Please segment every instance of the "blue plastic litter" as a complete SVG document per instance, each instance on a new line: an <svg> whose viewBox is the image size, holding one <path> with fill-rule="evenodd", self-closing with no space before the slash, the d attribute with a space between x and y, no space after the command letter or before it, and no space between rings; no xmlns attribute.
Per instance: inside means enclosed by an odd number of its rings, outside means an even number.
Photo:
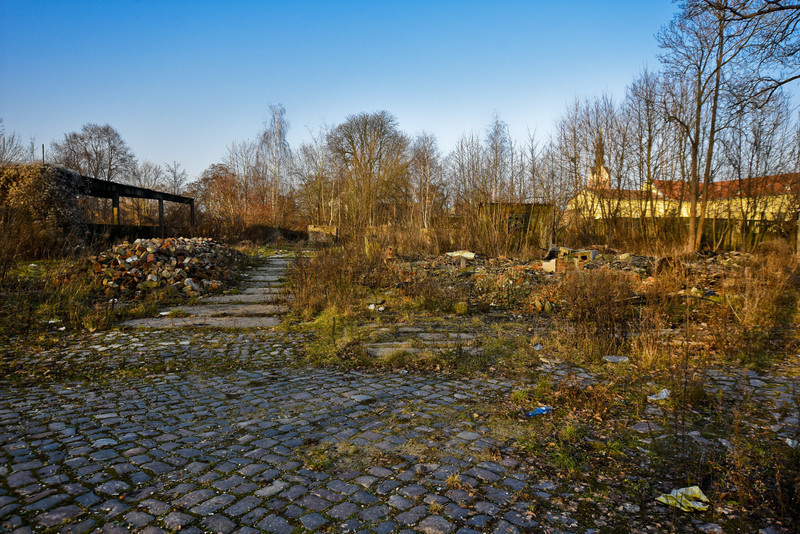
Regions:
<svg viewBox="0 0 800 534"><path fill-rule="evenodd" d="M524 414L526 417L532 417L542 415L546 415L550 413L552 409L550 406L544 406L535 409L532 411L528 412Z"/></svg>

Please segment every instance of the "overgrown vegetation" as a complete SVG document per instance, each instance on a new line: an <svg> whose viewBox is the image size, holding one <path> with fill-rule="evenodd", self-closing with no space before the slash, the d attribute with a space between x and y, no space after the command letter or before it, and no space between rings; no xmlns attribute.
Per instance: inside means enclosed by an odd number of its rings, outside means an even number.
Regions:
<svg viewBox="0 0 800 534"><path fill-rule="evenodd" d="M38 164L9 164L0 166L0 284L18 261L73 256L76 248L80 246L84 227L77 201L78 189L68 181L59 179L59 169Z"/></svg>
<svg viewBox="0 0 800 534"><path fill-rule="evenodd" d="M151 316L165 306L191 303L193 299L171 286L163 286L153 290L133 292L124 299L101 285L86 258L67 257L59 259L18 261L0 283L0 341L6 354L13 354L16 350L29 351L54 343L67 333L104 330L123 320ZM249 247L250 254L235 256L237 271L257 261L256 256L264 251Z"/></svg>
<svg viewBox="0 0 800 534"><path fill-rule="evenodd" d="M799 374L797 362L798 261L786 247L774 242L755 255L710 257L673 255L651 263L646 274L620 269L578 270L554 277L539 290L541 295L557 294L551 311L523 306L524 298L496 298L489 308L476 305L476 288L487 288L489 274L476 267L450 268L461 275L462 286L425 272L435 261L418 255L412 270L394 267L395 257L381 247L366 248L359 243L325 250L294 265L289 280L299 297L295 301L295 327L308 327L315 335L306 355L308 362L352 368L399 369L512 378L520 385L499 402L469 408L493 434L504 438L546 474L597 488L641 507L652 506L652 494L697 484L726 512L715 520L747 529L755 517L775 518L785 526L797 524L800 505L800 454L769 428L777 417L751 400L750 371ZM422 324L436 324L442 329L479 333L481 352L423 349L371 355L364 349L376 340L376 332ZM795 391L792 403L784 404L781 420L800 416L800 391ZM523 414L543 404L554 407L551 415L527 418ZM631 428L644 419L664 428L638 433ZM721 373L737 386L710 386ZM604 356L627 356L627 363L608 363ZM662 400L647 400L665 389L670 393ZM800 439L799 426L789 433Z"/></svg>

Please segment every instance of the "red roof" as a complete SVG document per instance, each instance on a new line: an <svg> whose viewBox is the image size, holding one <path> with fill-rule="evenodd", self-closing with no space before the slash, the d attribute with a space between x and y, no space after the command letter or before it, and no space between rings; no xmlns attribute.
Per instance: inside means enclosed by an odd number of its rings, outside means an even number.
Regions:
<svg viewBox="0 0 800 534"><path fill-rule="evenodd" d="M784 174L713 182L710 185L709 200L720 200L741 197L754 197L786 194L791 192L800 193L800 173L788 173ZM666 198L677 200L683 199L688 201L689 184L682 181L654 180L653 184L657 191Z"/></svg>

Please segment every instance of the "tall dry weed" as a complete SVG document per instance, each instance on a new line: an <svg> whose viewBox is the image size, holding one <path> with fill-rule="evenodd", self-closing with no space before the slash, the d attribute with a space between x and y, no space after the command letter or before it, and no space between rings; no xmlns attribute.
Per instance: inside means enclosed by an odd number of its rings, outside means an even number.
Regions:
<svg viewBox="0 0 800 534"><path fill-rule="evenodd" d="M724 356L735 359L743 363L759 365L766 363L770 355L779 352L790 338L788 329L797 313L798 263L794 255L772 251L759 255L741 270L727 276L723 282L724 290L721 312L717 318L718 324L713 329L716 346Z"/></svg>

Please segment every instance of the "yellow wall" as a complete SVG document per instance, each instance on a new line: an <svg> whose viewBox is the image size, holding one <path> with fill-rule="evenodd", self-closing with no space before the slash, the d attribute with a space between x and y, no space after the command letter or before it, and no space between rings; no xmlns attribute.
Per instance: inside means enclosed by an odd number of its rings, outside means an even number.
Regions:
<svg viewBox="0 0 800 534"><path fill-rule="evenodd" d="M588 190L583 190L568 203L568 210L573 210L581 214L584 218L599 219L619 217L624 218L655 217L690 217L690 203L660 198L629 200L625 199L603 198ZM793 217L798 205L797 199L792 195L773 195L758 197L747 197L709 201L706 214L707 218L721 218L739 220L782 220Z"/></svg>
<svg viewBox="0 0 800 534"><path fill-rule="evenodd" d="M587 218L600 219L616 217L629 218L678 216L678 202L658 198L627 200L629 199L603 198L588 190L583 190L568 203L568 209L577 211Z"/></svg>

